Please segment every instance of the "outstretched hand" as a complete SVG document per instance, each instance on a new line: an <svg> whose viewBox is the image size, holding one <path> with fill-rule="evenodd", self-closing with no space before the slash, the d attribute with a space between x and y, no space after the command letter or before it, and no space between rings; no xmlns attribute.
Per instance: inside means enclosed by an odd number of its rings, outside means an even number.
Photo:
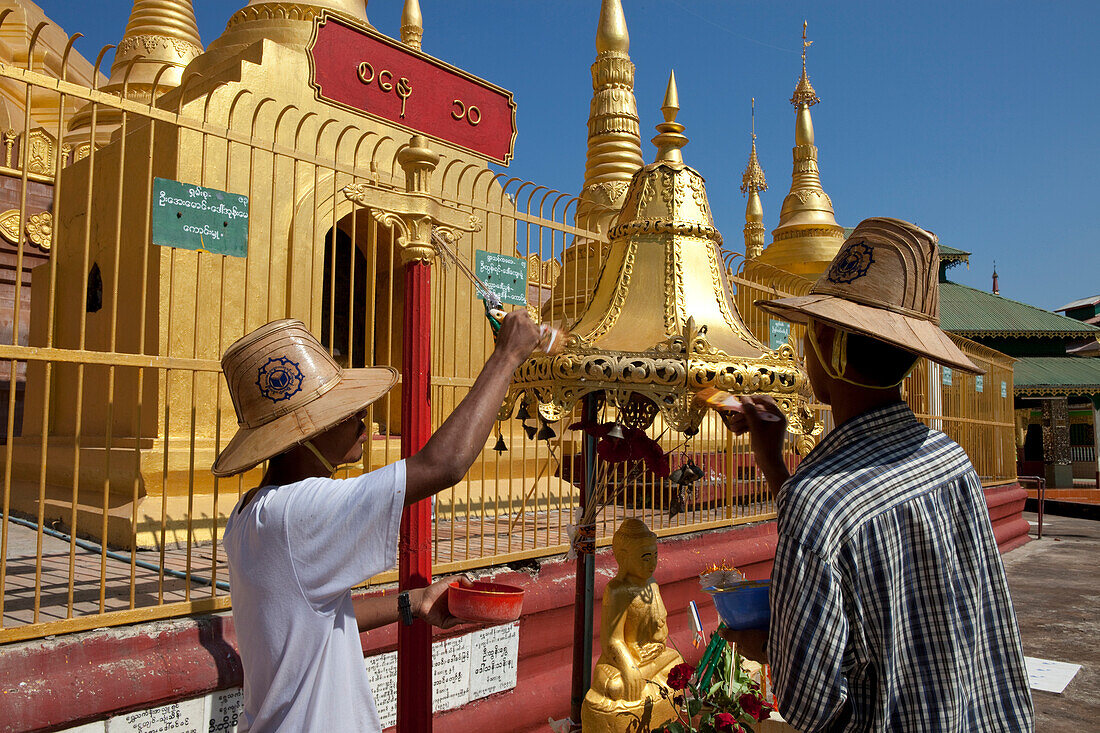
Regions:
<svg viewBox="0 0 1100 733"><path fill-rule="evenodd" d="M415 615L433 626L444 629L450 628L464 622L450 613L447 601L447 590L451 583L457 581L464 587L471 587L472 583L464 574L441 579L422 589L422 593L419 603L414 609Z"/></svg>

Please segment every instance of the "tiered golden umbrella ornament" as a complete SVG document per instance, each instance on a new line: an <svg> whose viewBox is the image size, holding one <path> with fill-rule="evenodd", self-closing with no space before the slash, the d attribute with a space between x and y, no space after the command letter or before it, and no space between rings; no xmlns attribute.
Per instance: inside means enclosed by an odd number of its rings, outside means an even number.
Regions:
<svg viewBox="0 0 1100 733"><path fill-rule="evenodd" d="M738 395L761 394L773 397L786 416L799 453L808 452L821 429L809 407L809 385L789 344L773 352L751 335L737 311L720 253L722 238L714 224L702 176L683 162L681 148L689 142L675 118L679 110L675 79L671 76L662 108L664 122L657 126L657 159L634 174L622 210L610 231L610 248L585 311L571 328L561 353L534 355L519 368L500 415L510 416L518 400L523 414L536 414L549 423L569 416L581 399L590 395L615 410L622 425L644 430L650 427L659 413L668 427L689 437L696 434L708 407L695 397L700 390L713 388Z"/></svg>

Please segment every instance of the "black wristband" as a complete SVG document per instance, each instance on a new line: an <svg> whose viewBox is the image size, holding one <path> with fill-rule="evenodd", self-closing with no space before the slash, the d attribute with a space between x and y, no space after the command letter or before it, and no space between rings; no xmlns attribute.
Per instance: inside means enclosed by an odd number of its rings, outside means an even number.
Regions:
<svg viewBox="0 0 1100 733"><path fill-rule="evenodd" d="M403 591L398 594L398 610L400 618L403 624L407 626L411 626L415 619L411 607L411 603L408 591Z"/></svg>

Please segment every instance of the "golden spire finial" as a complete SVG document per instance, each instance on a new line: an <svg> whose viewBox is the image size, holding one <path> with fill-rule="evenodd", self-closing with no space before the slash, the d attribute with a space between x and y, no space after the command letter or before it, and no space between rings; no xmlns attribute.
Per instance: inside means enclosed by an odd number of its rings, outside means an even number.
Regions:
<svg viewBox="0 0 1100 733"><path fill-rule="evenodd" d="M754 259L762 255L766 231L763 222L763 211L758 191L768 190L764 172L758 161L755 143L755 99L752 98L752 140L750 158L742 179L741 192L749 195L746 207L744 234L746 259Z"/></svg>
<svg viewBox="0 0 1100 733"><path fill-rule="evenodd" d="M764 171L759 163L755 143L756 138L755 131L755 100L753 97L752 102L752 141L750 158L744 172L740 189L744 195L752 191L762 191L767 190L767 186Z"/></svg>
<svg viewBox="0 0 1100 733"><path fill-rule="evenodd" d="M815 105L820 101L814 89L809 81L806 66L806 50L814 41L807 41L807 29L808 23L804 21L802 40L802 74L790 102L796 107L800 107L804 105L808 107Z"/></svg>
<svg viewBox="0 0 1100 733"><path fill-rule="evenodd" d="M805 74L806 64L806 50L812 45L813 41L808 41L807 36L808 22L804 20L804 24L802 36L802 63L803 71Z"/></svg>
<svg viewBox="0 0 1100 733"><path fill-rule="evenodd" d="M596 30L596 57L591 67L592 85L584 179L575 215L577 227L595 232L607 232L621 209L632 177L644 164L641 146L640 125L634 93L635 67L628 54L629 38L621 0L602 0ZM561 275L551 297L544 305L543 315L550 321L575 319L582 312L593 286L589 276L575 273L599 273L603 255L602 244L594 239L579 238L563 252Z"/></svg>
<svg viewBox="0 0 1100 733"><path fill-rule="evenodd" d="M588 123L588 147L582 199L596 205L603 213L598 215L605 219L615 213L607 208L616 209L621 203L621 197L636 170L644 164L641 151L639 121L633 90L635 68L628 55L629 41L625 18L620 0L603 0L596 35L597 57L591 68L593 92ZM578 216L591 207L583 204L578 209Z"/></svg>
<svg viewBox="0 0 1100 733"><path fill-rule="evenodd" d="M423 20L418 0L405 0L401 21L400 32L402 42L412 48L420 50L423 33Z"/></svg>
<svg viewBox="0 0 1100 733"><path fill-rule="evenodd" d="M661 109L665 121L655 126L659 134L652 139L653 144L657 146L658 150L656 161L674 162L683 163L681 149L690 141L682 133L685 126L675 121L680 109L674 71L671 71L663 103Z"/></svg>
<svg viewBox="0 0 1100 733"><path fill-rule="evenodd" d="M596 44L597 53L604 53L610 51L617 51L623 53L629 53L629 36L624 14L620 0L603 0L597 29Z"/></svg>

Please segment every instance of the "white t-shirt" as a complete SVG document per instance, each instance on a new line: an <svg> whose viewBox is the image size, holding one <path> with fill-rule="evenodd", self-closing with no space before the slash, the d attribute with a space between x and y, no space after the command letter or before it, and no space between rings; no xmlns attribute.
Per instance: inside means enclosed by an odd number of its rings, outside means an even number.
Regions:
<svg viewBox="0 0 1100 733"><path fill-rule="evenodd" d="M329 733L381 731L381 726L367 678L350 589L394 564L405 491L405 463L401 461L356 478L343 480L312 478L285 486L260 488L243 511L235 508L226 525L223 543L229 563L234 623L244 670L244 708L239 731L319 731Z"/></svg>

